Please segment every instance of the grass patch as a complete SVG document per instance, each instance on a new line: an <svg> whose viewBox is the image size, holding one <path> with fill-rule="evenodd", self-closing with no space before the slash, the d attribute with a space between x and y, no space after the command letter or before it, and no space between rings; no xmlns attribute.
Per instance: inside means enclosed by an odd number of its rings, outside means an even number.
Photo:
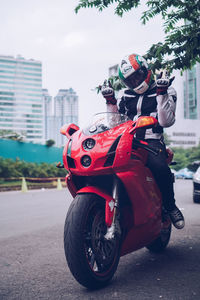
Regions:
<svg viewBox="0 0 200 300"><path fill-rule="evenodd" d="M8 191L17 190L21 190L22 182L22 180L9 180L11 181L1 179L0 182L0 191ZM56 188L57 186L57 181L45 182L30 182L26 181L27 187L29 189L40 189L45 188L47 189L52 188ZM62 182L62 186L65 187L65 182Z"/></svg>

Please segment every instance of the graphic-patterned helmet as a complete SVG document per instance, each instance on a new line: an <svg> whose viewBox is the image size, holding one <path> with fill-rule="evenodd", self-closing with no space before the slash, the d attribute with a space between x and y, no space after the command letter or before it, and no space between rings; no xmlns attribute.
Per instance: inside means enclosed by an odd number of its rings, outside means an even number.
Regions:
<svg viewBox="0 0 200 300"><path fill-rule="evenodd" d="M121 62L119 66L119 76L122 81L128 88L132 89L135 93L139 94L143 94L149 87L151 79L151 70L148 69L148 65L146 61L142 56L136 54L132 54L124 57Z"/></svg>

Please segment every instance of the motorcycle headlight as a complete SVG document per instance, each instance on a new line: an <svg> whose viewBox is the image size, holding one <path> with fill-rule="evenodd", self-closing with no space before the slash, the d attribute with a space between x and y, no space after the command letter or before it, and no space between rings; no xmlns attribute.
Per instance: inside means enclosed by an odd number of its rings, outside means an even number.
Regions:
<svg viewBox="0 0 200 300"><path fill-rule="evenodd" d="M91 138L86 139L83 143L83 148L86 150L91 150L95 145L95 140Z"/></svg>
<svg viewBox="0 0 200 300"><path fill-rule="evenodd" d="M86 155L84 155L81 159L81 164L85 167L87 168L88 167L91 165L91 160L90 156Z"/></svg>

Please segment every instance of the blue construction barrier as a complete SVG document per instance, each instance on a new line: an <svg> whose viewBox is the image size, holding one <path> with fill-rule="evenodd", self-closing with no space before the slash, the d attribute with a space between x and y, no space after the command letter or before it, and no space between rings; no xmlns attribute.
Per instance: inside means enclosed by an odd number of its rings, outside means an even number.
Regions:
<svg viewBox="0 0 200 300"><path fill-rule="evenodd" d="M62 163L62 157L63 147L58 148L53 146L49 147L45 145L28 143L19 141L8 140L4 139L0 139L0 156L4 158L10 158L15 160L18 159L23 160L27 162L41 163L44 162L49 163L53 163L61 161Z"/></svg>

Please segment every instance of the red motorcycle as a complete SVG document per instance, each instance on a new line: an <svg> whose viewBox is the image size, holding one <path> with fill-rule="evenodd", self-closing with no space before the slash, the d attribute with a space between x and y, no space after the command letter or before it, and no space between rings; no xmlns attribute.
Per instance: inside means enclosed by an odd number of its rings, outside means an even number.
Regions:
<svg viewBox="0 0 200 300"><path fill-rule="evenodd" d="M146 246L150 251L157 252L162 251L168 244L171 233L171 221L162 206L161 194L151 172L146 166L148 150L157 155L156 150L149 146L147 142L136 138L138 130L150 128L157 125L157 120L152 117L141 117L136 121L130 120L127 116L116 113L98 113L89 126L82 130L74 124L66 125L61 128L61 133L68 137L68 141L64 149L63 156L64 167L69 171L65 181L74 199L67 213L64 231L64 244L66 259L70 270L77 281L84 286L91 289L103 287L111 280L117 268L121 256Z"/></svg>

